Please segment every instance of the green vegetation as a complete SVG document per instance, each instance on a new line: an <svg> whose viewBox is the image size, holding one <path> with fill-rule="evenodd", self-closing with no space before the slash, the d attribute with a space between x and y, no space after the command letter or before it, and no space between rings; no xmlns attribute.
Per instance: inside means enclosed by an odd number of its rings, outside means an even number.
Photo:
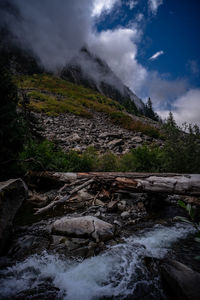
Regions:
<svg viewBox="0 0 200 300"><path fill-rule="evenodd" d="M150 98L151 97L149 97L147 102L145 106L145 116L146 116L156 121L159 121L159 116L154 112L152 102Z"/></svg>
<svg viewBox="0 0 200 300"><path fill-rule="evenodd" d="M26 91L28 98L29 96L30 102L28 108L37 112L42 112L51 115L57 115L67 112L84 117L91 118L93 111L102 112L108 115L113 123L122 127L136 132L139 131L152 137L159 137L159 130L152 126L146 125L140 121L135 121L127 112L134 114L136 110L134 103L129 100L125 101L123 105L90 89L75 84L51 75L45 74L36 75L30 76L21 76L15 79L19 88Z"/></svg>
<svg viewBox="0 0 200 300"><path fill-rule="evenodd" d="M190 132L186 133L180 130L180 128L172 126L169 123L165 125L165 141L162 147L155 145L147 146L145 145L132 150L128 153L120 156L118 156L110 152L103 154L99 154L93 147L89 147L84 153L80 153L73 151L65 153L51 142L45 141L38 143L31 141L24 149L20 156L24 170L24 171L33 170L41 171L41 170L73 172L84 171L102 171L106 172L111 171L134 172L166 172L189 173L200 173L200 136L197 126L188 126Z"/></svg>
<svg viewBox="0 0 200 300"><path fill-rule="evenodd" d="M90 89L83 87L62 79L61 78L46 74L40 75L36 74L32 76L21 76L16 78L16 82L20 88L25 89L30 99L30 109L40 112L44 112L50 115L59 115L57 114L68 112L85 117L91 117L92 115L90 111L93 110L100 111L108 113L114 110L122 110L123 108L118 102L104 96Z"/></svg>
<svg viewBox="0 0 200 300"><path fill-rule="evenodd" d="M109 115L113 123L122 127L129 130L136 132L141 132L145 134L154 138L158 138L160 135L159 130L154 127L147 124L145 124L140 121L133 121L132 117L122 112L113 112Z"/></svg>
<svg viewBox="0 0 200 300"><path fill-rule="evenodd" d="M13 174L21 175L30 170L40 171L44 170L55 171L75 172L80 171L89 171L158 172L200 173L200 131L198 126L184 125L183 129L177 126L171 113L162 130L163 146L153 145L149 146L145 145L132 150L126 154L118 156L110 152L103 154L99 154L94 148L90 147L83 153L72 151L66 153L55 145L54 143L46 140L39 141L34 138L30 139L31 133L27 134L25 130L25 125L29 128L28 122L23 121L28 117L27 110L31 109L51 115L56 115L62 113L67 112L86 117L92 117L93 110L103 112L108 115L113 123L127 129L135 131L139 131L156 138L161 136L159 131L153 127L132 119L123 106L117 102L101 95L91 90L47 74L28 76L22 76L14 79L21 91L21 100L19 101L17 94L17 88L13 82L6 68L3 65L0 71L0 91L1 97L0 126L0 138L1 146L0 151L1 177L6 177L9 172ZM25 112L24 119L17 112L17 107L20 105ZM12 161L12 165L8 164Z"/></svg>
<svg viewBox="0 0 200 300"><path fill-rule="evenodd" d="M196 234L195 241L199 243L200 243L200 225L198 213L198 208L197 210L196 206L192 206L189 202L187 205L184 201L180 200L178 201L178 205L184 209L187 213L188 217L176 216L175 219L179 221L185 222L191 224L196 230ZM195 259L200 260L200 256L196 256Z"/></svg>

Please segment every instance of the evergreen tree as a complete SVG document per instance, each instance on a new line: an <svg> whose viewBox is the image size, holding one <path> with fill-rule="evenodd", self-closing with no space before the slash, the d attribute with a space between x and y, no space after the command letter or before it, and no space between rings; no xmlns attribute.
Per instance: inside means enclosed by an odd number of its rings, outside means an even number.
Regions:
<svg viewBox="0 0 200 300"><path fill-rule="evenodd" d="M167 123L165 123L169 126L173 127L177 127L177 125L174 118L173 114L170 110L169 115L167 119Z"/></svg>
<svg viewBox="0 0 200 300"><path fill-rule="evenodd" d="M23 140L23 128L21 119L17 111L18 99L17 88L13 82L11 76L9 72L9 64L7 60L6 60L4 56L0 56L0 117L0 164L1 174L0 174L2 178L6 177L7 172L10 166L6 164L7 161L11 161L16 158L19 152L22 148Z"/></svg>
<svg viewBox="0 0 200 300"><path fill-rule="evenodd" d="M149 97L147 102L145 106L145 115L150 118L156 121L160 120L159 119L158 115L154 112L152 102L150 97Z"/></svg>

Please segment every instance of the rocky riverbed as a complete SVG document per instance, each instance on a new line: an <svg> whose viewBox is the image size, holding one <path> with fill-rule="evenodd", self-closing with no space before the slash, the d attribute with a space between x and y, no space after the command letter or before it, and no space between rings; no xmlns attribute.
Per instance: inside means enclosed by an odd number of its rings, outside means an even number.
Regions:
<svg viewBox="0 0 200 300"><path fill-rule="evenodd" d="M179 294L183 297L178 299L195 299L200 281L200 262L194 258L200 251L199 243L194 242L195 232L193 226L176 222L173 217L186 214L177 204L179 198L198 206L199 202L198 198L173 195L158 195L146 193L112 193L107 188L106 184L97 187L92 181L88 186L85 181L79 182L80 190L76 181L64 182L60 180L51 180L37 175L27 178L28 187L20 180L9 181L1 185L1 216L5 219L4 226L1 232L1 238L5 245L2 249L0 263L1 268L0 275L0 299L117 299L170 299ZM49 206L56 198L63 197L72 189L76 191L66 201L54 206ZM68 174L68 178L72 178L74 174ZM66 178L61 174L59 178ZM51 207L44 211L45 207ZM10 218L4 218L10 214Z"/></svg>

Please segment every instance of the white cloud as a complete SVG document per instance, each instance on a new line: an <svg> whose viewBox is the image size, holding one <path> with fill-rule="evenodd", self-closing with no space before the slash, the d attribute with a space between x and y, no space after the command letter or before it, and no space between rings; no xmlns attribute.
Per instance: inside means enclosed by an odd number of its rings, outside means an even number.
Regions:
<svg viewBox="0 0 200 300"><path fill-rule="evenodd" d="M164 54L164 50L163 52L162 50L157 52L148 59L150 60L155 60L160 56Z"/></svg>
<svg viewBox="0 0 200 300"><path fill-rule="evenodd" d="M199 75L200 71L198 63L196 60L189 60L187 64L187 67L192 74L196 76Z"/></svg>
<svg viewBox="0 0 200 300"><path fill-rule="evenodd" d="M95 53L104 59L119 78L140 97L144 99L150 96L156 109L160 108L165 109L168 105L171 100L172 101L186 93L188 86L188 82L184 79L170 80L168 76L159 74L158 72L153 71L149 71L139 63L137 59L138 49L138 45L142 36L142 32L136 27L130 28L120 28L112 31L110 30L104 31L98 34L93 34L90 49Z"/></svg>
<svg viewBox="0 0 200 300"><path fill-rule="evenodd" d="M129 0L129 3L128 1L127 6L129 6L130 10L132 10L138 3L138 1L136 0Z"/></svg>
<svg viewBox="0 0 200 300"><path fill-rule="evenodd" d="M120 1L121 0L94 0L94 3L92 12L92 16L100 16L102 12L108 12L113 8L116 3Z"/></svg>
<svg viewBox="0 0 200 300"><path fill-rule="evenodd" d="M146 69L140 64L138 63L136 58L137 54L137 43L140 39L141 33L138 29L134 28L120 28L113 31L110 30L104 31L97 35L93 36L93 41L90 47L91 47L92 51L103 58L107 62L110 67L115 73L122 81L136 92L140 90L142 84L146 78L147 74Z"/></svg>
<svg viewBox="0 0 200 300"><path fill-rule="evenodd" d="M178 125L182 125L185 122L194 124L198 124L200 127L200 89L198 88L196 89L191 89L188 91L182 96L176 99L171 108L171 110ZM156 111L164 118L168 117L169 111L167 110L160 110Z"/></svg>
<svg viewBox="0 0 200 300"><path fill-rule="evenodd" d="M154 15L156 15L158 10L159 6L163 4L163 0L149 0L148 3L150 12Z"/></svg>
<svg viewBox="0 0 200 300"><path fill-rule="evenodd" d="M138 13L136 16L136 20L138 23L144 19L144 15L142 13Z"/></svg>

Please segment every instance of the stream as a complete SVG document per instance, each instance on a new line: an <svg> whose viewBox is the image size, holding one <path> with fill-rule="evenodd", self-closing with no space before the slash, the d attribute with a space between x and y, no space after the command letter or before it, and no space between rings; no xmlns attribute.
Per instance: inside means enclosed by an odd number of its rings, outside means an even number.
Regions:
<svg viewBox="0 0 200 300"><path fill-rule="evenodd" d="M152 264L149 269L145 258L151 257L160 259L169 256L175 242L184 240L189 234L194 232L193 227L187 224L181 224L177 223L171 226L156 225L150 229L143 229L128 238L124 239L124 243L109 247L105 252L97 256L83 260L70 260L60 256L49 254L43 251L42 255L36 255L31 256L23 262L19 262L0 271L0 299L12 300L15 299L47 299L82 300L105 299L150 299L154 300L163 299L167 299L162 290L161 282L158 275L156 264Z"/></svg>

